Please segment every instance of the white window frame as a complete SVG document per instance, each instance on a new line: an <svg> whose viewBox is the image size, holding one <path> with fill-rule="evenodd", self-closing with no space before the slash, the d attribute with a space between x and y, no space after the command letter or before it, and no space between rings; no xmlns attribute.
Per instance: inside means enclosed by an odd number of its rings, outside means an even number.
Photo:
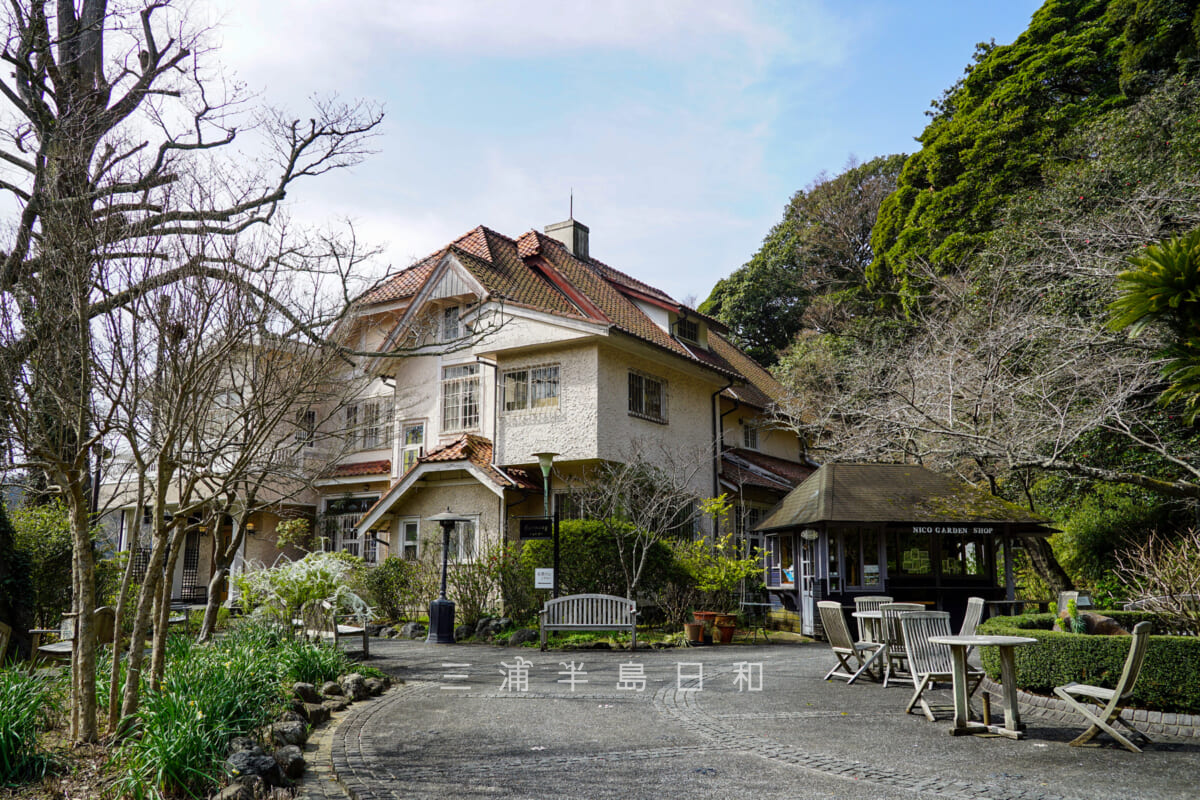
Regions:
<svg viewBox="0 0 1200 800"><path fill-rule="evenodd" d="M404 560L418 561L421 555L420 536L420 518L403 518L399 521L398 536L398 550L397 555ZM411 556L409 556L409 547L413 548ZM411 541L408 535L411 531Z"/></svg>
<svg viewBox="0 0 1200 800"><path fill-rule="evenodd" d="M743 423L743 448L751 450L759 450L758 435L758 426L751 422Z"/></svg>
<svg viewBox="0 0 1200 800"><path fill-rule="evenodd" d="M441 433L445 433L478 429L481 416L480 368L476 362L443 367L441 386Z"/></svg>
<svg viewBox="0 0 1200 800"><path fill-rule="evenodd" d="M506 370L501 373L502 401L502 409L505 414L528 411L541 412L558 409L561 389L561 371L560 364L548 363Z"/></svg>
<svg viewBox="0 0 1200 800"><path fill-rule="evenodd" d="M460 564L472 563L479 559L480 551L479 528L479 519L475 515L457 523L450 536L450 546L448 550L448 559L451 563ZM463 543L469 539L470 543L470 552L467 557L463 556L464 550Z"/></svg>
<svg viewBox="0 0 1200 800"><path fill-rule="evenodd" d="M461 311L460 306L455 305L442 309L439 326L439 340L444 343L453 342L461 338L463 334L463 328L460 315Z"/></svg>
<svg viewBox="0 0 1200 800"><path fill-rule="evenodd" d="M628 413L632 416L661 424L668 424L668 384L665 379L637 370L630 369L628 375ZM648 403L647 399L653 396L649 392L650 384L657 385L658 403L659 408L657 415L652 408L653 403Z"/></svg>
<svg viewBox="0 0 1200 800"><path fill-rule="evenodd" d="M321 534L326 540L325 551L343 551L368 560L368 555L373 554L377 559L378 545L357 534L356 524L368 507L378 500L379 494L345 497L326 497L322 503L322 515ZM362 501L363 509L347 513L337 514L329 513L329 505L345 501ZM374 559L369 560L374 564Z"/></svg>
<svg viewBox="0 0 1200 800"><path fill-rule="evenodd" d="M297 412L297 429L295 435L295 443L304 447L311 448L315 446L316 424L316 411L312 409L306 409Z"/></svg>
<svg viewBox="0 0 1200 800"><path fill-rule="evenodd" d="M405 474L417 461L424 452L425 444L425 437L427 428L426 421L422 419L406 421L401 424L400 451L400 467L399 474ZM408 441L409 432L420 428L420 440L412 443ZM408 462L411 456L411 463Z"/></svg>

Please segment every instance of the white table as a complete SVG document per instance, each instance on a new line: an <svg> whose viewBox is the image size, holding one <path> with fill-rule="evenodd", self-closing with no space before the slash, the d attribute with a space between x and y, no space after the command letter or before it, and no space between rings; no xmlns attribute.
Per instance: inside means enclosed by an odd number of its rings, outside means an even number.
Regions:
<svg viewBox="0 0 1200 800"><path fill-rule="evenodd" d="M1027 637L990 635L961 635L929 637L930 643L950 645L953 664L953 684L955 713L954 726L951 730L952 735L991 733L1014 739L1024 738L1024 726L1020 720L1016 688L1014 648L1036 643L1037 639ZM970 721L966 663L968 650L972 647L995 646L999 648L1005 724L999 726Z"/></svg>

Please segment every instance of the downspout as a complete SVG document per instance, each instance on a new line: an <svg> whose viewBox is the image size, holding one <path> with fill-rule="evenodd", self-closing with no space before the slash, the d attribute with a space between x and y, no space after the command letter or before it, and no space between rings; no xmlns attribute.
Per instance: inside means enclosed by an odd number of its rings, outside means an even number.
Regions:
<svg viewBox="0 0 1200 800"><path fill-rule="evenodd" d="M724 449L723 436L723 419L725 415L737 409L741 403L734 397L734 408L729 412L719 413L719 398L724 391L731 388L735 383L731 379L727 384L713 393L712 398L712 415L714 450L713 465L713 492L712 497L717 497L720 493L720 460Z"/></svg>

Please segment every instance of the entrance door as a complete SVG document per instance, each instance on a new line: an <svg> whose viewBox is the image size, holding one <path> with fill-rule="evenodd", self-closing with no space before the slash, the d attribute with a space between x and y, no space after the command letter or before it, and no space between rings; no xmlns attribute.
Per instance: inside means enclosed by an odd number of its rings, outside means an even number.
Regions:
<svg viewBox="0 0 1200 800"><path fill-rule="evenodd" d="M814 635L814 572L816 541L800 538L800 554L798 568L799 591L801 603L801 632L806 635Z"/></svg>

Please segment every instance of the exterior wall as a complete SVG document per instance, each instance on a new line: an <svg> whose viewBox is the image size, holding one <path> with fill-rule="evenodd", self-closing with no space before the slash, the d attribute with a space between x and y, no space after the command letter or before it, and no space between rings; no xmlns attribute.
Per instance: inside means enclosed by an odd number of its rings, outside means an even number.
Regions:
<svg viewBox="0 0 1200 800"><path fill-rule="evenodd" d="M557 452L557 460L567 461L596 459L599 453L598 428L599 360L598 347L593 343L582 343L527 351L499 361L496 370L501 374L508 370L550 364L560 365L558 407L507 412L501 407L498 413L498 434L495 440L497 463L506 465L536 463L533 454L539 452Z"/></svg>
<svg viewBox="0 0 1200 800"><path fill-rule="evenodd" d="M754 449L766 455L789 460L798 460L800 453L800 444L798 436L792 431L774 427L771 415L747 406L736 407L733 401L722 397L721 410L724 415L722 425L725 447L744 448L744 424L756 425L758 430L758 446Z"/></svg>
<svg viewBox="0 0 1200 800"><path fill-rule="evenodd" d="M442 531L439 524L428 519L435 514L445 512L448 507L456 514L477 519L478 543L481 550L500 541L503 526L500 519L502 501L499 496L470 478L471 483L448 481L454 485L438 486L436 480L412 492L392 509L393 518L388 527L389 554L400 552L400 532L401 520L419 518L419 549L421 558L426 557L428 548L435 547L440 554Z"/></svg>
<svg viewBox="0 0 1200 800"><path fill-rule="evenodd" d="M700 497L712 496L713 486L712 394L724 384L714 380L708 381L669 367L669 355L657 360L611 348L600 348L598 384L601 389L599 400L599 458L618 461L629 459L632 448L639 448L652 463L666 458L699 459L704 464L696 476L693 488ZM666 425L629 414L628 374L633 369L667 381Z"/></svg>

